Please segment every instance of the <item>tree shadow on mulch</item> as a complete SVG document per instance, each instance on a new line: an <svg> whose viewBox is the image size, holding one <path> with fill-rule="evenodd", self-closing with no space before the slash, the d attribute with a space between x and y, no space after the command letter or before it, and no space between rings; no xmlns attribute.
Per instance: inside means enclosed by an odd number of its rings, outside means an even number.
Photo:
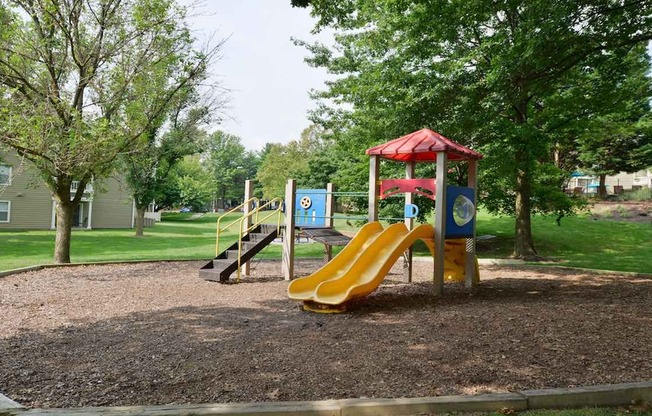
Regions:
<svg viewBox="0 0 652 416"><path fill-rule="evenodd" d="M444 298L432 298L432 285L427 282L408 284L391 280L349 312L337 315L321 315L302 311L299 303L289 300L261 300L258 307L185 307L137 313L93 323L76 323L53 331L41 332L27 330L14 338L0 339L0 391L28 406L61 407L182 403L307 400L355 397L395 397L474 393L636 381L652 379L652 340L649 330L652 319L652 280L588 275L576 279L562 272L547 279L538 279L535 272L530 276L483 281L475 294L466 294L460 285L447 285Z"/></svg>

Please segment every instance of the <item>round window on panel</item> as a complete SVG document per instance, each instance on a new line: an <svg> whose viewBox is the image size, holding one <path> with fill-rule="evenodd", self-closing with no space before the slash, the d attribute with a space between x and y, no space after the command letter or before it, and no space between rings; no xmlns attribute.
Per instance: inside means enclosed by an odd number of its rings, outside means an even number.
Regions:
<svg viewBox="0 0 652 416"><path fill-rule="evenodd" d="M300 200L300 205L303 209L307 209L311 207L312 203L311 198L308 196L303 196Z"/></svg>
<svg viewBox="0 0 652 416"><path fill-rule="evenodd" d="M456 224L461 227L469 223L473 219L474 215L475 208L473 203L470 199L463 195L458 195L455 199L453 205L453 218Z"/></svg>

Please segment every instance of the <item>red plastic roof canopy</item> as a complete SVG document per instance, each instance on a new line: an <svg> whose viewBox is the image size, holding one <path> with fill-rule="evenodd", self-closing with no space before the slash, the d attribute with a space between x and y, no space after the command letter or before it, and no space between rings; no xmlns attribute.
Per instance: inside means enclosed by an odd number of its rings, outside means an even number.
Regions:
<svg viewBox="0 0 652 416"><path fill-rule="evenodd" d="M466 147L452 141L443 136L438 133L428 129L423 129L407 135L376 146L366 150L367 155L376 155L388 159L405 162L415 161L419 162L424 161L436 161L437 153L446 152L449 160L479 160L483 158L482 155Z"/></svg>

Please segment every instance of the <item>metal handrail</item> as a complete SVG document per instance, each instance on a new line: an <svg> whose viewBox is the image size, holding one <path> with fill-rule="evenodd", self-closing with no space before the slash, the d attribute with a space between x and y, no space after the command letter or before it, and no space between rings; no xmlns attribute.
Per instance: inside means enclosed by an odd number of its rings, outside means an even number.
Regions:
<svg viewBox="0 0 652 416"><path fill-rule="evenodd" d="M225 231L233 225L239 222L240 218L237 218L223 228L220 227L220 223L223 218L232 213L239 210L248 204L250 204L255 201L257 206L258 198L254 197L247 200L241 204L220 216L217 221L216 228L216 242L215 253L216 251L215 257L219 256L219 240L221 232Z"/></svg>
<svg viewBox="0 0 652 416"><path fill-rule="evenodd" d="M238 244L238 265L236 282L239 282L241 277L241 268L242 264L241 260L242 250L243 236L260 225L266 220L274 215L277 215L277 234L280 230L281 217L283 202L282 198L274 198L263 205L248 213L239 219L240 223L240 230ZM259 214L265 207L269 206L276 202L278 204L278 208L272 211L270 214L259 220ZM255 214L255 219L254 223L243 230L244 221Z"/></svg>

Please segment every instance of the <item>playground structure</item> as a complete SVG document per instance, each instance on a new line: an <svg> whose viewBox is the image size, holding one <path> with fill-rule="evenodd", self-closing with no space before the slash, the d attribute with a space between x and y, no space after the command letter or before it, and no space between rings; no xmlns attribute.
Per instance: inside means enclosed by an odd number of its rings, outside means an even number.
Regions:
<svg viewBox="0 0 652 416"><path fill-rule="evenodd" d="M350 244L329 263L312 275L292 281L288 287L289 298L303 301L305 309L321 312L342 312L351 301L369 295L378 287L396 260L405 252L409 281L412 267L412 245L418 238L426 242L434 257L434 295L442 295L444 280L464 280L467 289L471 290L480 279L475 254L475 231L477 163L483 156L454 142L427 128L366 150L366 154L370 156L368 224L362 228ZM378 220L378 200L398 193L405 193L406 214L413 205L413 194L420 194L435 201L435 226L423 224L413 229L414 215L407 215L404 224L394 224L383 230ZM468 187L447 186L448 161L466 161L468 165ZM380 158L406 163L406 179L378 180ZM436 162L436 179L414 179L415 166L416 162ZM285 280L292 280L292 258L284 254L292 252L293 239L288 238L284 244L291 246L284 252L283 263ZM286 218L286 230L293 231L292 218ZM286 202L292 188L291 183L286 192Z"/></svg>
<svg viewBox="0 0 652 416"><path fill-rule="evenodd" d="M306 309L322 312L342 312L352 300L366 296L378 287L396 260L405 254L407 278L411 280L413 242L420 239L426 243L434 258L434 295L439 296L443 291L444 280L464 281L467 289L471 290L480 279L475 254L475 230L477 163L483 155L454 142L427 128L366 150L370 157L368 222L335 258L331 259L331 245L343 245L348 240L332 229L333 185L326 190L297 190L295 180L288 180L284 202L285 212L282 264L282 274L289 281L288 294L290 298L303 301ZM228 275L237 269L239 280L241 267L248 274L248 260L278 236L281 230L279 209L269 212L261 221L259 214L264 205L251 210L251 184L245 191L245 203L235 209L244 208L244 214L239 223L241 231L239 241L222 253L216 253L216 258L201 269L200 276L212 280L228 281ZM297 226L305 227L308 235L325 244L329 262L312 275L294 280L294 248ZM398 193L405 193L405 221L385 228L378 222L378 201ZM414 228L414 218L418 209L413 203L415 193L435 201L435 225L422 224ZM447 186L448 161L466 161L468 165L468 182L466 187ZM384 180L378 180L380 158L406 163L405 178ZM416 162L436 162L436 179L414 178ZM261 222L277 214L277 224L274 230ZM317 215L313 205L327 207L327 215ZM218 235L222 231L218 222Z"/></svg>

